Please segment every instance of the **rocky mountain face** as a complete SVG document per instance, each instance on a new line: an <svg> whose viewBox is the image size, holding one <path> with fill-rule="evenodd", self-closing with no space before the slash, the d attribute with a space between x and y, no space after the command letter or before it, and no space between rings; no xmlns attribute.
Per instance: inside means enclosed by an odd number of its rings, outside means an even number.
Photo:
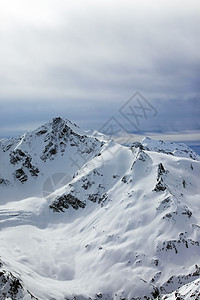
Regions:
<svg viewBox="0 0 200 300"><path fill-rule="evenodd" d="M51 122L17 139L1 140L1 162L0 187L2 191L0 202L0 255L1 259L0 274L1 299L32 299L95 299L199 299L200 291L200 219L199 214L200 204L200 157L186 145L146 139L128 146L123 146L110 141L102 141L82 130L70 122L55 117ZM48 181L55 185L51 190Z"/></svg>
<svg viewBox="0 0 200 300"><path fill-rule="evenodd" d="M0 141L0 156L1 158L0 185L4 187L9 186L9 190L14 189L19 182L18 189L23 193L24 188L21 188L20 184L34 185L33 195L35 195L35 187L39 184L38 189L41 190L40 182L43 182L49 175L56 173L65 173L67 172L68 176L73 176L74 172L78 170L84 164L95 155L99 153L104 144L93 136L89 136L77 126L69 121L58 118L53 119L52 121L40 127L33 132L29 132L18 138L4 139Z"/></svg>
<svg viewBox="0 0 200 300"><path fill-rule="evenodd" d="M3 268L3 264L0 260L0 269L1 267L0 274L0 299L37 299L27 290L23 287L18 277L14 276L11 272L7 271Z"/></svg>

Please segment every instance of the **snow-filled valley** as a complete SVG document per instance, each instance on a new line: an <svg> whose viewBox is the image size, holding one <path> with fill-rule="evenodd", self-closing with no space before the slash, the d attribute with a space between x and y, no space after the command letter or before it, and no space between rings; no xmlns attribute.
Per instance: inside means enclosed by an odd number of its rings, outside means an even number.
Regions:
<svg viewBox="0 0 200 300"><path fill-rule="evenodd" d="M200 299L200 157L192 150L185 145L153 140L146 138L129 146L120 145L96 132L85 132L69 121L58 118L54 119L32 132L28 132L21 137L0 140L0 299L37 299L41 300L68 299Z"/></svg>

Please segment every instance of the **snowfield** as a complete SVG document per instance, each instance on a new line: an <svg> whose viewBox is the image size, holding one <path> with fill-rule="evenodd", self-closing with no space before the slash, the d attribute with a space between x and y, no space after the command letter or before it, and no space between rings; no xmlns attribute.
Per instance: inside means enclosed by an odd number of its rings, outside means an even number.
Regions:
<svg viewBox="0 0 200 300"><path fill-rule="evenodd" d="M68 299L200 299L200 187L199 183L200 173L200 157L186 145L152 140L148 138L127 147L107 140L103 135L83 131L69 121L56 118L34 131L27 133L20 138L4 139L0 142L0 299L37 299L41 300Z"/></svg>

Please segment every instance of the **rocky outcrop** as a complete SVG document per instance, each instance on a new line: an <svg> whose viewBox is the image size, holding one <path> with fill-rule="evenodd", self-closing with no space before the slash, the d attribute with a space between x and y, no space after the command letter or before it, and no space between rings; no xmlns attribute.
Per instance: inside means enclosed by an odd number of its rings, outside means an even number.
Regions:
<svg viewBox="0 0 200 300"><path fill-rule="evenodd" d="M14 300L27 299L34 299L38 300L36 297L27 290L24 288L23 283L21 280L10 272L3 269L3 264L0 260L0 299L4 300L9 299Z"/></svg>
<svg viewBox="0 0 200 300"><path fill-rule="evenodd" d="M50 206L51 209L56 212L64 212L64 210L69 208L70 206L76 210L78 210L78 208L85 208L85 203L81 201L77 198L74 196L70 194L66 194L68 195L63 195L56 198Z"/></svg>
<svg viewBox="0 0 200 300"><path fill-rule="evenodd" d="M157 182L154 189L152 190L157 192L161 191L165 191L167 187L165 183L164 184L164 180L168 171L164 168L162 163L160 163L158 164L157 175Z"/></svg>

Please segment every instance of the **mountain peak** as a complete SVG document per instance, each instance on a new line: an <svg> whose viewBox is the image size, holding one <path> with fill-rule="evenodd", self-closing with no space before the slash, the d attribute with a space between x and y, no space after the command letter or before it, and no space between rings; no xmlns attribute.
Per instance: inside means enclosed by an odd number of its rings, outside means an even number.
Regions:
<svg viewBox="0 0 200 300"><path fill-rule="evenodd" d="M0 176L1 181L5 183L8 182L14 186L16 180L23 184L28 183L33 184L32 179L35 178L35 183L40 182L36 178L45 178L49 172L54 173L55 171L60 172L67 172L70 177L85 163L95 155L98 154L101 148L104 143L100 141L95 137L82 130L75 124L68 120L63 119L60 117L56 117L49 122L41 126L34 131L25 133L24 135L17 139L2 140L0 144L0 148L2 160L1 161L8 164L9 166ZM44 165L45 162L48 166L48 167Z"/></svg>
<svg viewBox="0 0 200 300"><path fill-rule="evenodd" d="M54 134L55 134L63 130L64 128L69 130L70 128L71 130L71 132L76 133L80 135L85 135L86 133L85 131L80 129L80 127L70 121L71 120L60 118L62 117L54 117L48 122L41 126L35 130L33 132L37 134L37 135L46 133L49 130L53 130Z"/></svg>

